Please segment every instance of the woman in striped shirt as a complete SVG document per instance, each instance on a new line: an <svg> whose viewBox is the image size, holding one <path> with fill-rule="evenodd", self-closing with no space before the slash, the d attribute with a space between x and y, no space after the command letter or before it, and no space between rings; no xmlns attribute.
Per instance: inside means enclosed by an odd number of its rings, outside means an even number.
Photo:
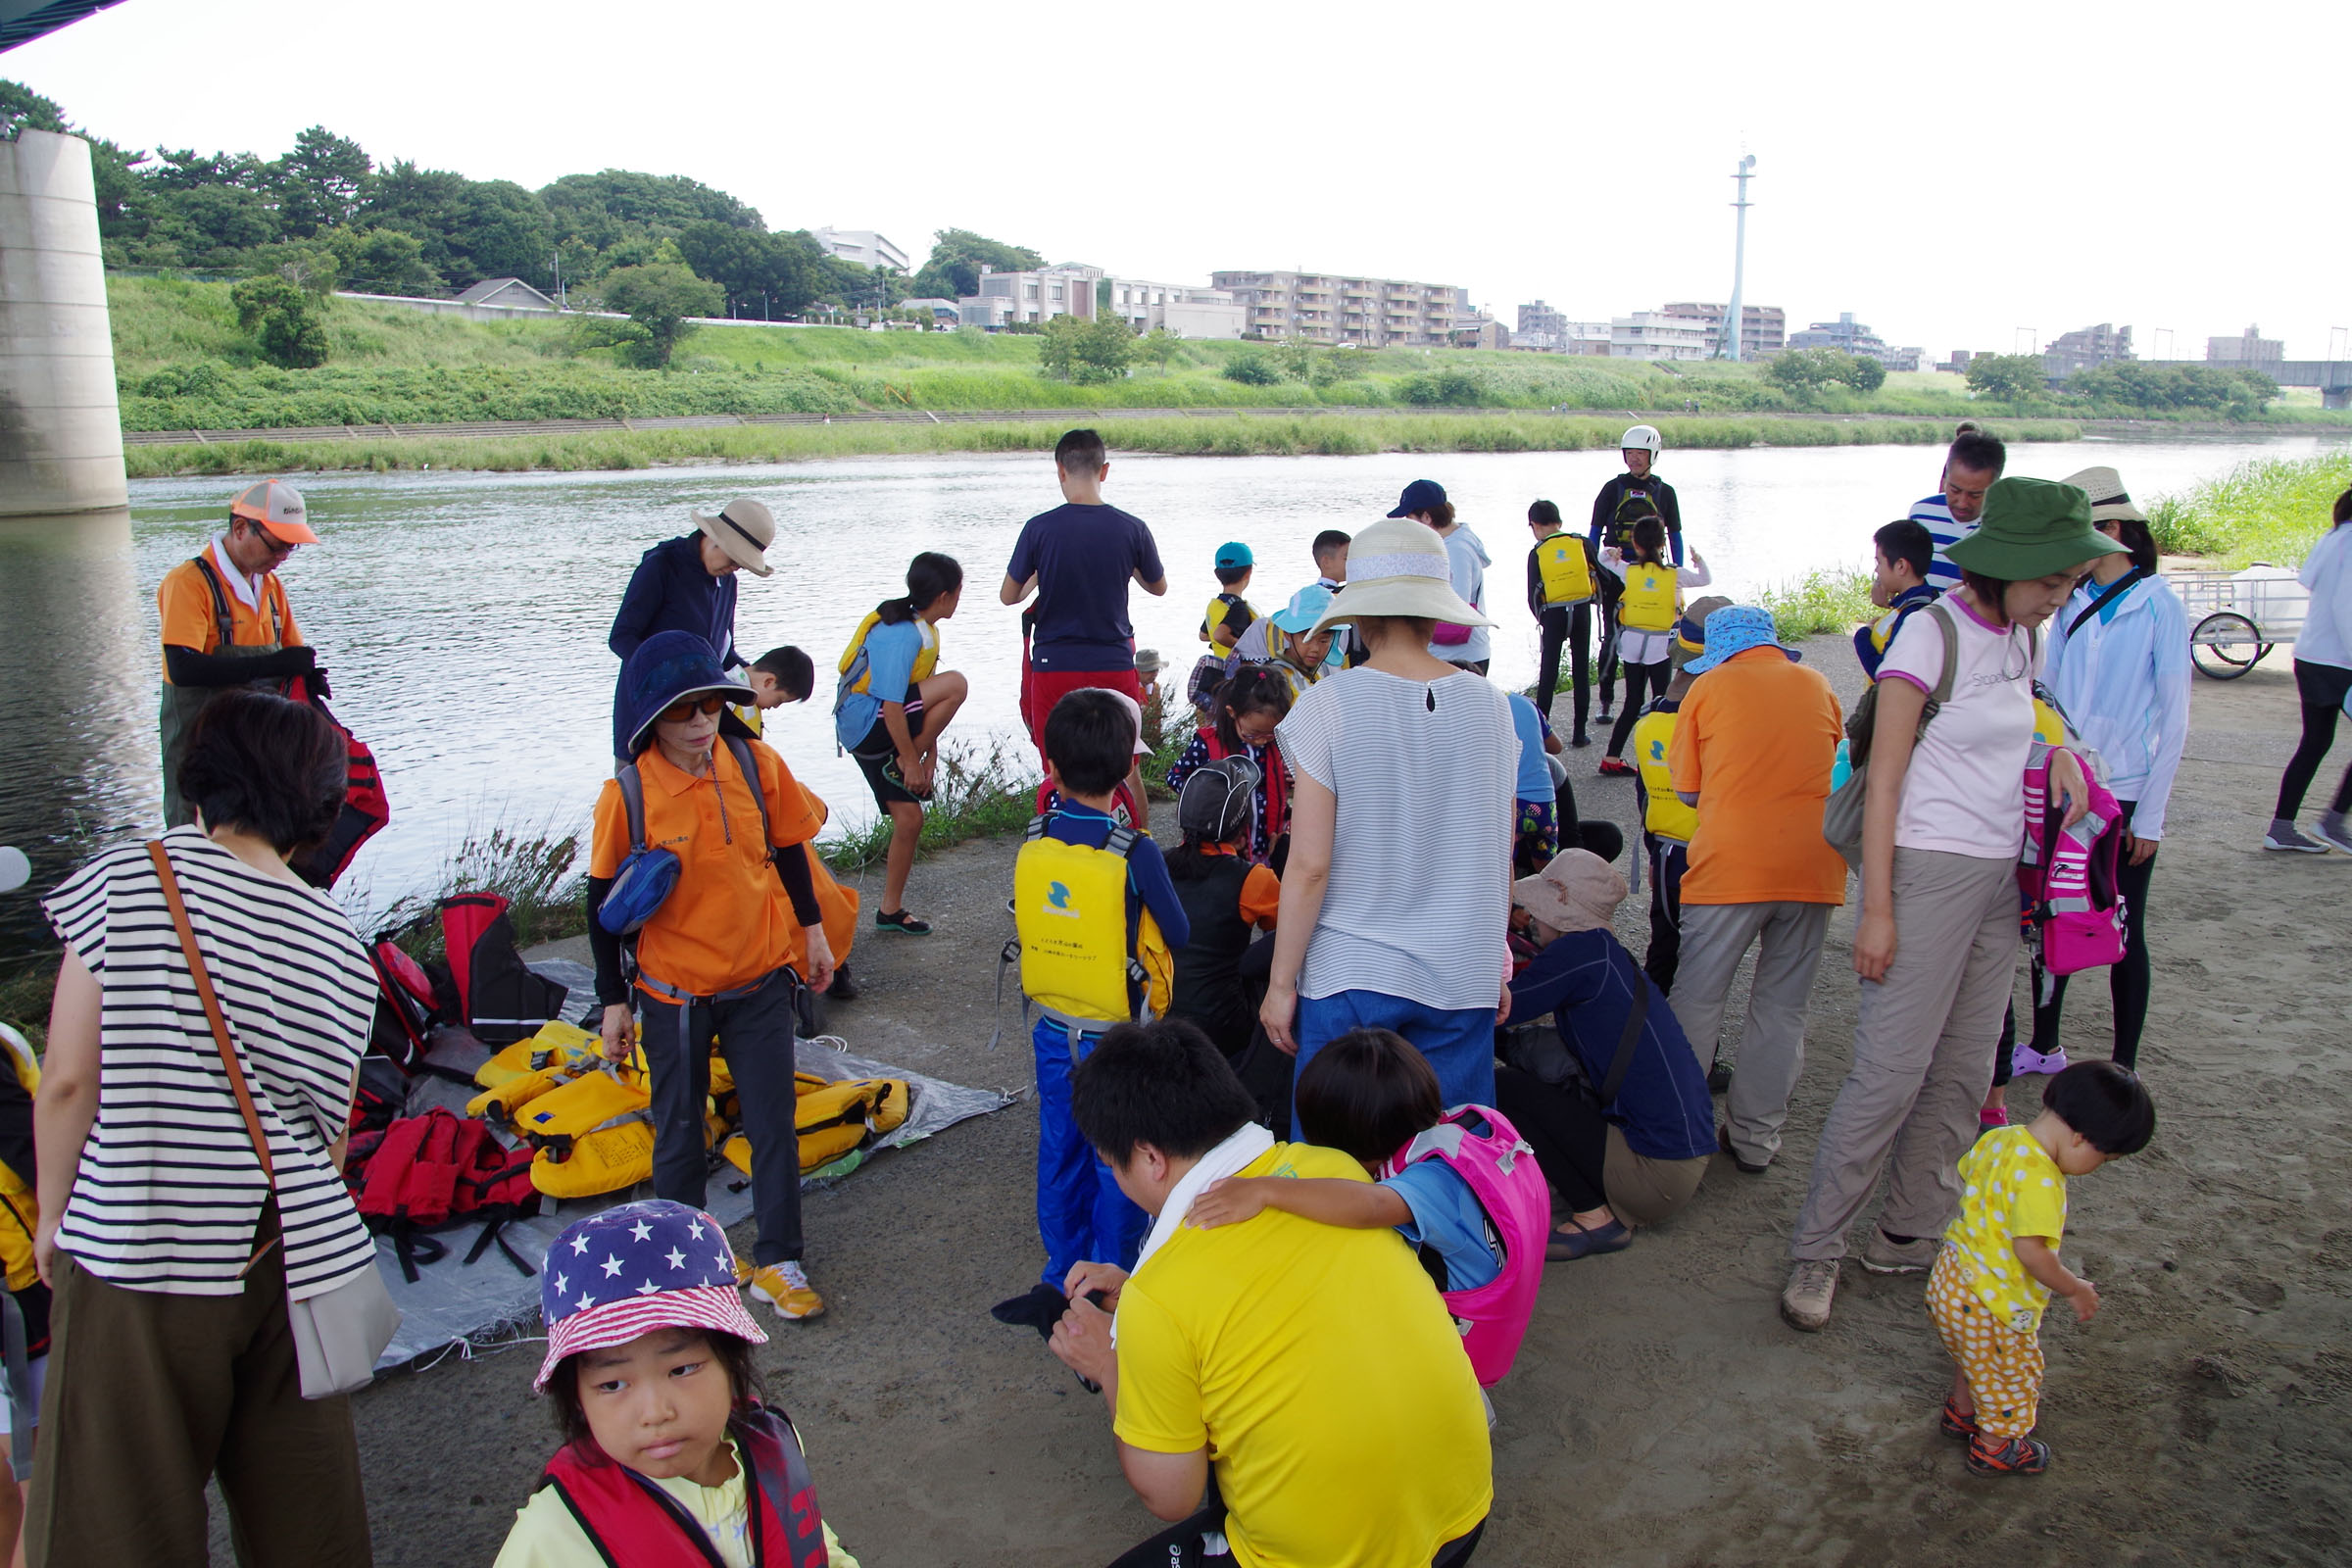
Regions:
<svg viewBox="0 0 2352 1568"><path fill-rule="evenodd" d="M179 781L198 820L162 838L272 1155L274 1184L259 1162L145 846L104 852L43 901L65 947L35 1119L41 1219L35 1261L55 1293L53 1339L26 1526L27 1559L51 1565L206 1560L205 1483L218 1475L246 1563L366 1564L370 1550L349 1400L303 1400L287 1302L327 1292L373 1265L373 1244L339 1177L345 1131L375 992L362 942L333 901L298 880L286 859L328 830L345 793L344 744L320 713L272 695L226 694L203 712L190 739Z"/></svg>

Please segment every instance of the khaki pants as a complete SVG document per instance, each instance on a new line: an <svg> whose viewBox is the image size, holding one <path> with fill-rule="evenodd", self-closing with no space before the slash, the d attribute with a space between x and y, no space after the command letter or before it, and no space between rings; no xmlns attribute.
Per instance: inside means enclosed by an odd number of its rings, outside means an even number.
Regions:
<svg viewBox="0 0 2352 1568"><path fill-rule="evenodd" d="M253 1268L239 1296L191 1296L128 1290L103 1281L61 1252L56 1265L52 1348L41 1412L39 1449L26 1511L25 1549L28 1568L207 1568L206 1481L217 1474L226 1500L237 1560L251 1568L366 1568L372 1558L349 1398L304 1400L286 1305L282 1248L274 1248Z"/></svg>
<svg viewBox="0 0 2352 1568"><path fill-rule="evenodd" d="M1744 1031L1725 1106L1730 1140L1741 1159L1765 1164L1778 1152L1790 1097L1802 1071L1810 994L1821 957L1832 905L1792 902L1706 905L1684 902L1680 919L1682 949L1672 1004L1704 1069L1718 1056L1725 1004L1737 966L1752 943L1758 948Z"/></svg>
<svg viewBox="0 0 2352 1568"><path fill-rule="evenodd" d="M1621 1130L1612 1124L1607 1130L1603 1168L1603 1185L1609 1207L1623 1222L1636 1227L1658 1224L1685 1205L1698 1189L1711 1161L1709 1155L1678 1160L1656 1159L1634 1152L1627 1144Z"/></svg>
<svg viewBox="0 0 2352 1568"><path fill-rule="evenodd" d="M2019 900L2014 861L1897 848L1891 874L1897 953L1881 982L1862 981L1852 1067L1825 1123L1790 1250L1798 1260L1837 1260L1845 1252L1845 1232L1868 1199L1891 1153L1888 1193L1878 1223L1891 1235L1937 1237L1952 1218L1960 1196L1956 1161L1974 1137L2012 988L2020 944Z"/></svg>

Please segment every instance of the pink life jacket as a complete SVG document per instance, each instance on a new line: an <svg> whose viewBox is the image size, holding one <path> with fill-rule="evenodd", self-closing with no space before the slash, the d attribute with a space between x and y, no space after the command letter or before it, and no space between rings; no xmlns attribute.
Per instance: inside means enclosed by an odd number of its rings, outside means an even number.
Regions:
<svg viewBox="0 0 2352 1568"><path fill-rule="evenodd" d="M2089 808L2072 828L2063 826L2061 803L2050 795L2047 761L2055 749L2038 751L2025 774L2025 845L2017 875L2027 909L2027 940L2036 951L2044 975L2052 978L2118 962L2124 954L2126 907L2118 886L2124 832L2121 806L2077 752L2088 782Z"/></svg>
<svg viewBox="0 0 2352 1568"><path fill-rule="evenodd" d="M1437 1125L1421 1133L1380 1168L1384 1180L1422 1160L1438 1158L1468 1184L1503 1246L1503 1266L1494 1279L1477 1289L1445 1293L1444 1301L1462 1329L1464 1345L1481 1387L1491 1387L1508 1373L1531 1317L1543 1269L1550 1216L1549 1190L1530 1148L1499 1110L1468 1104L1450 1108Z"/></svg>

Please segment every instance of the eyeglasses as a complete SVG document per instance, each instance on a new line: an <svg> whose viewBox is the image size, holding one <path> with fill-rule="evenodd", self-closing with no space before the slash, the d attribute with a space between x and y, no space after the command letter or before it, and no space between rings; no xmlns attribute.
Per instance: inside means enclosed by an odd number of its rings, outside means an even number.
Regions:
<svg viewBox="0 0 2352 1568"><path fill-rule="evenodd" d="M291 555L297 547L295 543L277 538L263 524L250 518L242 519L251 535L258 540L271 557L281 559Z"/></svg>
<svg viewBox="0 0 2352 1568"><path fill-rule="evenodd" d="M688 698L665 709L661 715L662 720L669 722L686 722L698 714L713 715L719 712L725 705L725 699L717 694L706 694L699 697Z"/></svg>

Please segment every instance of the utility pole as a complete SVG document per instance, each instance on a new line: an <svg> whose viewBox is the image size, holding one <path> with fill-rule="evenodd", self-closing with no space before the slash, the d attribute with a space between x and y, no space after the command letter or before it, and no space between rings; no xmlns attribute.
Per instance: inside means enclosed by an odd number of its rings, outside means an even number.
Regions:
<svg viewBox="0 0 2352 1568"><path fill-rule="evenodd" d="M2168 327L2155 327L2152 332L2154 340L2154 358L2159 362L2170 362L2175 356L2175 330Z"/></svg>
<svg viewBox="0 0 2352 1568"><path fill-rule="evenodd" d="M1747 181L1751 178L1756 160L1752 154L1742 156L1733 176L1737 182L1738 196L1734 205L1738 213L1736 234L1735 280L1722 337L1730 360L1737 363L1742 359L1744 233L1746 212L1751 204L1747 198Z"/></svg>

